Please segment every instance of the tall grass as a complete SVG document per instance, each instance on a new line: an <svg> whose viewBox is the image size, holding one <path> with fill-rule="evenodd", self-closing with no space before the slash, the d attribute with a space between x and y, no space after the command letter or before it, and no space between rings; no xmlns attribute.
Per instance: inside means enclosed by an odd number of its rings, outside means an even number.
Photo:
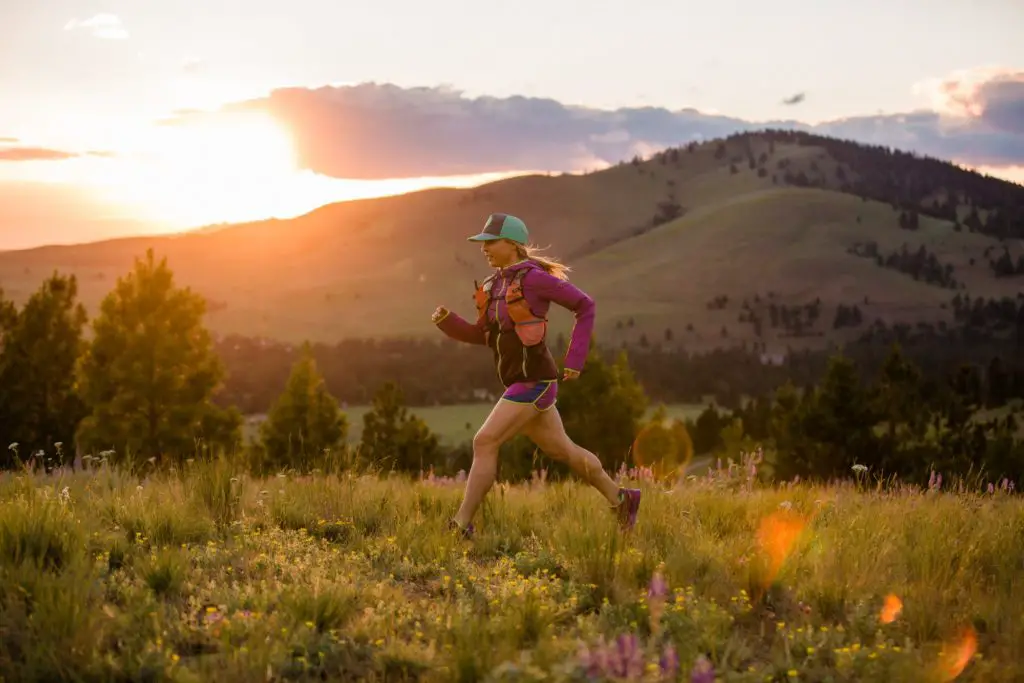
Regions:
<svg viewBox="0 0 1024 683"><path fill-rule="evenodd" d="M469 543L448 533L445 523L460 500L462 483L346 475L249 477L224 460L191 464L179 473L134 476L106 466L87 473L0 475L0 677L18 681L375 680L471 681L612 680L775 681L943 680L1010 681L1023 677L1024 625L1019 615L1024 593L1024 504L1004 491L868 486L862 479L825 486L761 486L743 468L713 469L704 477L664 485L645 480L639 527L621 535L601 495L575 482L496 486L478 518L478 536Z"/></svg>

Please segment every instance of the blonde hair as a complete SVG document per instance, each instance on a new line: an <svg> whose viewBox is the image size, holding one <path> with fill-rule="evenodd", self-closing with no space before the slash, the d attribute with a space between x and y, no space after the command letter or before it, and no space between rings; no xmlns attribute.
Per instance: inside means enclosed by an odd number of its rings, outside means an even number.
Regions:
<svg viewBox="0 0 1024 683"><path fill-rule="evenodd" d="M542 257L537 254L542 248L531 245L524 246L516 243L517 252L520 258L527 259L536 263L548 273L557 278L563 280L568 280L568 274L570 267L562 263L558 259L551 257Z"/></svg>

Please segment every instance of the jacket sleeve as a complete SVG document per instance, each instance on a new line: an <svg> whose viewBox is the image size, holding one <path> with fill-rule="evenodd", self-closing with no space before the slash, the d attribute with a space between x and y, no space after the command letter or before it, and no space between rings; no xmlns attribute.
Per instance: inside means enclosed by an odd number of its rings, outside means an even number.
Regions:
<svg viewBox="0 0 1024 683"><path fill-rule="evenodd" d="M536 292L539 297L559 305L573 312L575 320L564 362L566 368L582 372L588 352L594 326L596 311L596 305L593 299L581 290L567 281L561 280L541 270L536 270L531 273L528 286Z"/></svg>
<svg viewBox="0 0 1024 683"><path fill-rule="evenodd" d="M455 313L449 310L445 316L435 323L440 330L452 339L471 344L486 345L485 331L484 326L478 323L470 323Z"/></svg>

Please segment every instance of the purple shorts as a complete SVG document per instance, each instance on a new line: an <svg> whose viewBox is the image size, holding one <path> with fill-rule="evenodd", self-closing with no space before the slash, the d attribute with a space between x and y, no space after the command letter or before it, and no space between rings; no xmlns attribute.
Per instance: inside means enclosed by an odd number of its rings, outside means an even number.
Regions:
<svg viewBox="0 0 1024 683"><path fill-rule="evenodd" d="M520 382L512 384L506 389L501 398L507 401L522 404L531 404L539 411L547 410L556 403L558 384L556 380L544 380L532 382Z"/></svg>

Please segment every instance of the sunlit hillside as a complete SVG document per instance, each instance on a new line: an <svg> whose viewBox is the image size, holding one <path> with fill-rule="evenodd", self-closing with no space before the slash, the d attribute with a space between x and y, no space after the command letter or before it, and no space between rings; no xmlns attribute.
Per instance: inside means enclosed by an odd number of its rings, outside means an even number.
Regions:
<svg viewBox="0 0 1024 683"><path fill-rule="evenodd" d="M992 264L1006 250L1014 264L1023 251L1016 240L1001 241L983 231L992 208L1021 206L1024 188L971 174L940 162L910 158L817 137L763 133L670 150L653 158L582 176L525 176L468 189L441 189L328 205L296 219L241 224L172 237L149 237L0 253L0 283L8 297L20 302L54 269L78 275L83 299L91 310L148 246L167 257L179 280L204 294L210 302L209 325L215 332L330 341L349 336L433 335L428 314L440 303L470 315L472 282L487 273L476 247L465 240L493 210L523 216L537 242L572 263L574 281L599 299L598 333L612 342L672 338L693 348L743 341L762 341L768 346L819 344L859 333L875 321L950 321L949 301L958 293L975 297L1015 296L1022 288L1022 276L996 277ZM904 247L912 256L923 246L945 282L878 264ZM795 331L768 324L768 306L796 307L817 304L817 319ZM834 329L837 306L858 306L859 324ZM1010 213L1005 234L1019 236L1022 224ZM903 211L914 211L915 229L901 229ZM571 317L556 311L556 330L567 331ZM977 231L966 226L973 205L982 224ZM955 195L954 215L935 209ZM863 251L869 241L876 245L878 259ZM750 311L762 318L756 330Z"/></svg>

